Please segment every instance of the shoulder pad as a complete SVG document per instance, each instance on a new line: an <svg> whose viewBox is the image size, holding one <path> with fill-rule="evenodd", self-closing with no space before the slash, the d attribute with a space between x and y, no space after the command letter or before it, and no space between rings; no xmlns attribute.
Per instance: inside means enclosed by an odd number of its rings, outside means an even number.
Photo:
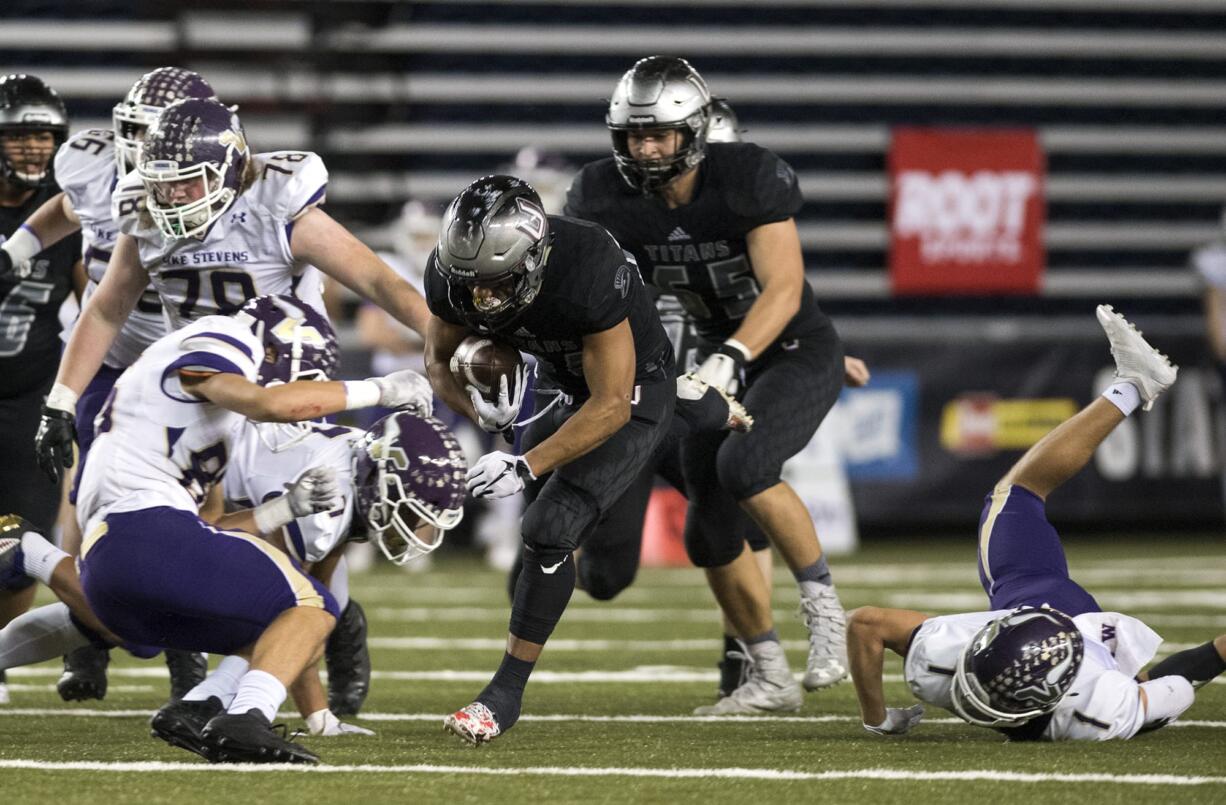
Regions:
<svg viewBox="0 0 1226 805"><path fill-rule="evenodd" d="M323 202L329 174L322 159L316 153L301 151L279 151L258 154L254 156L255 181L243 195L251 206L266 209L276 220L287 221L294 220L309 208Z"/></svg>
<svg viewBox="0 0 1226 805"><path fill-rule="evenodd" d="M564 212L565 216L589 220L597 214L613 206L616 198L629 189L619 175L612 157L586 164L575 177L568 192Z"/></svg>
<svg viewBox="0 0 1226 805"><path fill-rule="evenodd" d="M73 191L97 181L103 176L109 183L115 167L113 140L113 132L105 129L88 129L75 134L60 147L54 158L54 172L57 184L73 198Z"/></svg>
<svg viewBox="0 0 1226 805"><path fill-rule="evenodd" d="M112 217L121 233L132 235L145 228L153 226L145 217L145 188L138 174L134 171L118 181L111 197L111 207Z"/></svg>
<svg viewBox="0 0 1226 805"><path fill-rule="evenodd" d="M725 201L730 209L738 216L767 223L795 216L803 204L797 177L790 165L772 152L752 143L716 143L710 145L709 157L720 173Z"/></svg>

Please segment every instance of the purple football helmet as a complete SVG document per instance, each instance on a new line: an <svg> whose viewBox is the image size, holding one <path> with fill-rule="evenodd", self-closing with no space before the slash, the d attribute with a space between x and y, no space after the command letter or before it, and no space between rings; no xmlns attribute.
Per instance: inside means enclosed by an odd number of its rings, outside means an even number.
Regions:
<svg viewBox="0 0 1226 805"><path fill-rule="evenodd" d="M1072 686L1084 656L1084 638L1070 616L1050 608L1021 607L984 625L971 639L960 655L951 687L952 704L956 713L970 723L988 727L1014 727L1053 711Z"/></svg>
<svg viewBox="0 0 1226 805"><path fill-rule="evenodd" d="M245 134L238 115L216 100L191 98L174 102L163 111L148 131L139 152L137 170L146 187L148 212L166 237L178 239L203 236L213 222L220 218L239 195L250 156Z"/></svg>
<svg viewBox="0 0 1226 805"><path fill-rule="evenodd" d="M357 510L371 536L391 563L402 565L437 548L446 532L462 520L467 463L456 439L443 423L432 417L401 411L377 421L355 447L354 481Z"/></svg>
<svg viewBox="0 0 1226 805"><path fill-rule="evenodd" d="M176 67L161 67L142 76L113 109L113 124L115 139L115 156L119 175L125 175L137 167L138 150L147 130L165 108L174 102L185 98L215 99L216 95L210 84L196 72Z"/></svg>
<svg viewBox="0 0 1226 805"><path fill-rule="evenodd" d="M260 385L269 386L304 380L329 380L339 368L340 354L334 331L327 318L296 297L267 295L251 299L235 314L235 318L245 323L264 344L265 352L257 380ZM257 423L257 429L266 446L274 452L279 452L301 441L310 431L310 423Z"/></svg>

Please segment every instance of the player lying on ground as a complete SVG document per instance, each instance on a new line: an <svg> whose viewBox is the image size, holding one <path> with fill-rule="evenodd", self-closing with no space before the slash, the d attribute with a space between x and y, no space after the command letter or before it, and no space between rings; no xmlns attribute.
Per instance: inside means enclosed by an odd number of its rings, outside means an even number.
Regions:
<svg viewBox="0 0 1226 805"><path fill-rule="evenodd" d="M912 691L921 701L950 710L971 724L997 729L1015 740L1091 740L1126 739L1174 720L1193 703L1193 688L1226 671L1226 637L1170 656L1139 677L1140 670L1154 655L1162 639L1141 621L1123 614L1102 611L1093 597L1071 579L1058 534L1044 515L1045 498L1086 465L1101 442L1140 405L1146 410L1175 381L1177 368L1151 347L1134 327L1108 306L1100 306L1096 313L1107 335L1116 364L1116 381L1098 399L1036 443L999 482L988 497L980 520L978 572L992 611L934 617L917 611L864 607L851 614L848 631L849 654L864 727L876 734L904 734L921 721L924 705L887 709L881 680L885 648L904 656L904 676Z"/></svg>

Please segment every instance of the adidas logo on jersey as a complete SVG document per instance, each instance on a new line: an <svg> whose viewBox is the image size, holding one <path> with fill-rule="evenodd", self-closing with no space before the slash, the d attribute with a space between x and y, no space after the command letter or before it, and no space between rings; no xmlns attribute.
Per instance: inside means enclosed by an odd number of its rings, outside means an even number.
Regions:
<svg viewBox="0 0 1226 805"><path fill-rule="evenodd" d="M671 242L686 240L692 240L691 236L686 233L685 230L678 226L668 235L668 240Z"/></svg>

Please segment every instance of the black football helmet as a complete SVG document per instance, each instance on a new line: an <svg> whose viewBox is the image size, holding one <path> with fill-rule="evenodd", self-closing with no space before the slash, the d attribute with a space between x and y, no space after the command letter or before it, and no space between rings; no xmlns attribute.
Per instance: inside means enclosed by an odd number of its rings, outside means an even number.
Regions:
<svg viewBox="0 0 1226 805"><path fill-rule="evenodd" d="M491 175L474 181L452 201L443 216L433 267L448 284L450 301L455 309L470 326L487 332L505 326L522 313L535 299L542 283L550 245L549 222L539 196L530 184L513 176Z"/></svg>
<svg viewBox="0 0 1226 805"><path fill-rule="evenodd" d="M652 56L640 60L619 80L609 104L605 125L611 130L615 162L622 177L633 188L648 194L661 189L679 175L700 163L705 155L710 112L711 95L703 78L686 60L674 57ZM630 152L627 140L630 131L676 129L682 133L682 143L672 156L653 160L636 160Z"/></svg>
<svg viewBox="0 0 1226 805"><path fill-rule="evenodd" d="M1072 618L1062 612L1049 608L1021 607L984 625L972 638L962 652L956 668L951 691L953 707L957 714L970 723L987 727L1016 727L1034 718L1052 712L1072 686L1084 656L1084 640Z"/></svg>
<svg viewBox="0 0 1226 805"><path fill-rule="evenodd" d="M68 118L65 105L57 93L37 77L24 74L11 74L0 78L0 136L5 142L5 148L0 151L0 180L26 188L32 189L53 182L52 158L68 136ZM9 140L41 132L51 132L55 144L50 150L34 148L24 139L19 139L16 146Z"/></svg>

